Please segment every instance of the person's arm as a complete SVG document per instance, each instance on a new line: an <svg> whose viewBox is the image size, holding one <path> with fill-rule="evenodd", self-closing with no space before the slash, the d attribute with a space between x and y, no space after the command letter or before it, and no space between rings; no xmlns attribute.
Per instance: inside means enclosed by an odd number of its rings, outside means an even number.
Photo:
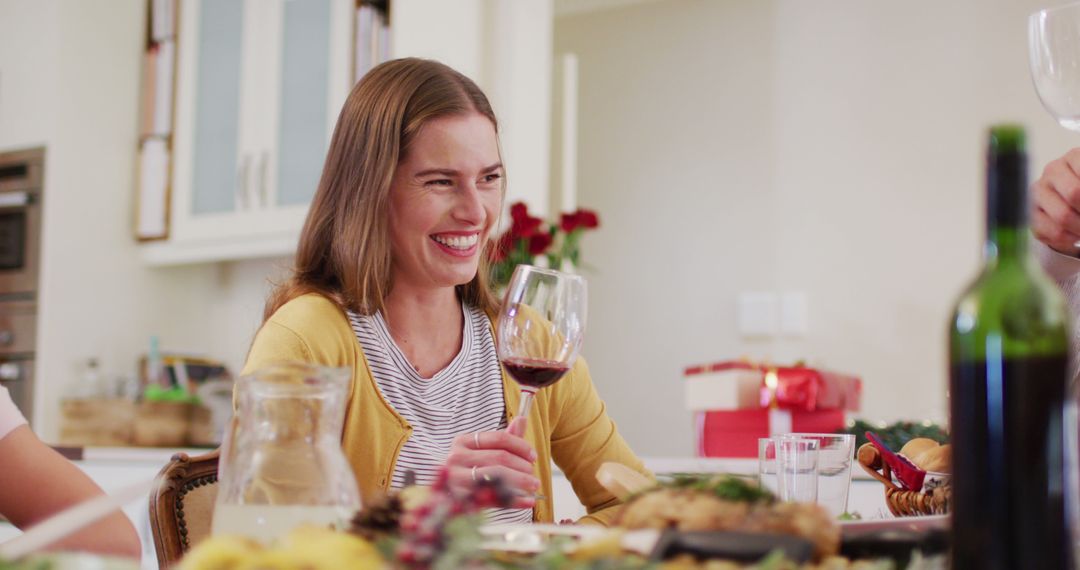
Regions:
<svg viewBox="0 0 1080 570"><path fill-rule="evenodd" d="M619 433L614 422L606 413L606 407L593 386L584 358L579 358L570 373L556 385L551 397L552 440L551 445L553 459L570 481L579 499L586 508L588 515L577 522L610 525L618 512L620 501L596 481L596 472L603 462L621 463L649 477L653 478Z"/></svg>
<svg viewBox="0 0 1080 570"><path fill-rule="evenodd" d="M1032 233L1040 243L1036 245L1036 255L1044 268L1060 285L1074 280L1080 272L1080 261L1077 257L1080 252L1080 167L1080 148L1071 150L1063 156L1047 164L1041 175L1032 186L1030 193L1030 217Z"/></svg>
<svg viewBox="0 0 1080 570"><path fill-rule="evenodd" d="M74 505L103 494L102 490L84 473L54 450L40 441L26 425L21 425L0 439L0 495L0 512L18 528L24 529ZM49 550L65 550L86 551L138 559L141 554L140 540L132 524L122 512L117 512L49 546Z"/></svg>

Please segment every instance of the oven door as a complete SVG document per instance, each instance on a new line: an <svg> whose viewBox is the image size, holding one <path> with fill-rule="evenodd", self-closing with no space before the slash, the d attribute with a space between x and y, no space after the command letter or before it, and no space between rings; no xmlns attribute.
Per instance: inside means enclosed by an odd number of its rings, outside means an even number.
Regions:
<svg viewBox="0 0 1080 570"><path fill-rule="evenodd" d="M0 295L31 294L37 289L38 259L40 225L39 206L36 202L37 193L24 191L0 192Z"/></svg>

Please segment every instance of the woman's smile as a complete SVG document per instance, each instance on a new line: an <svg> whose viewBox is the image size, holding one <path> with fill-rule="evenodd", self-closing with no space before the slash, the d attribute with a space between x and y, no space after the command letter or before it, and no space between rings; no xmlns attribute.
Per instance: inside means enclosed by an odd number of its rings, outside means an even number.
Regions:
<svg viewBox="0 0 1080 570"><path fill-rule="evenodd" d="M470 232L451 232L432 234L430 237L439 249L451 255L459 257L470 257L476 254L478 249L480 231L472 231Z"/></svg>

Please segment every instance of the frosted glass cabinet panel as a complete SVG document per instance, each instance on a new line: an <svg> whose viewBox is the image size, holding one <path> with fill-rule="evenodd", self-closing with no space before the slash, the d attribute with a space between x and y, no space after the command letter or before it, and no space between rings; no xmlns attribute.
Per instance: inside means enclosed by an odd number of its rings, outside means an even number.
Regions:
<svg viewBox="0 0 1080 570"><path fill-rule="evenodd" d="M286 0L285 5L280 90L279 154L277 184L277 203L284 205L307 204L312 198L320 176L332 124L328 122L328 97L330 70L330 44L331 0Z"/></svg>
<svg viewBox="0 0 1080 570"><path fill-rule="evenodd" d="M235 208L234 198L240 179L238 164L240 89L244 0L216 0L202 3L198 19L197 74L194 105L194 151L192 167L193 199L191 209L194 214L229 211Z"/></svg>

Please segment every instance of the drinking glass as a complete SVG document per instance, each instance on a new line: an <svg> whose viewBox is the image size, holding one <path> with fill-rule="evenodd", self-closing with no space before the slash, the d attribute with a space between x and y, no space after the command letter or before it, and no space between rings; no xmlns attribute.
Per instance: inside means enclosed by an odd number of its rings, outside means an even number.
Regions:
<svg viewBox="0 0 1080 570"><path fill-rule="evenodd" d="M775 438L759 438L758 442L759 456L758 475L759 487L776 495L778 494L776 442Z"/></svg>
<svg viewBox="0 0 1080 570"><path fill-rule="evenodd" d="M1073 3L1037 11L1029 17L1029 54L1032 79L1040 100L1049 113L1065 128L1080 132L1080 3Z"/></svg>
<svg viewBox="0 0 1080 570"><path fill-rule="evenodd" d="M784 437L817 442L817 468L818 480L817 503L827 509L835 517L846 513L851 484L851 469L855 439L853 434L795 433Z"/></svg>
<svg viewBox="0 0 1080 570"><path fill-rule="evenodd" d="M811 439L801 439L782 437L775 440L778 489L779 498L783 501L789 502L816 503L818 496L818 441Z"/></svg>
<svg viewBox="0 0 1080 570"><path fill-rule="evenodd" d="M517 417L526 416L537 391L558 381L571 369L579 353L585 333L587 288L584 278L568 273L526 265L517 265L507 289L497 326L497 351L500 361L512 378L521 386L522 398Z"/></svg>

